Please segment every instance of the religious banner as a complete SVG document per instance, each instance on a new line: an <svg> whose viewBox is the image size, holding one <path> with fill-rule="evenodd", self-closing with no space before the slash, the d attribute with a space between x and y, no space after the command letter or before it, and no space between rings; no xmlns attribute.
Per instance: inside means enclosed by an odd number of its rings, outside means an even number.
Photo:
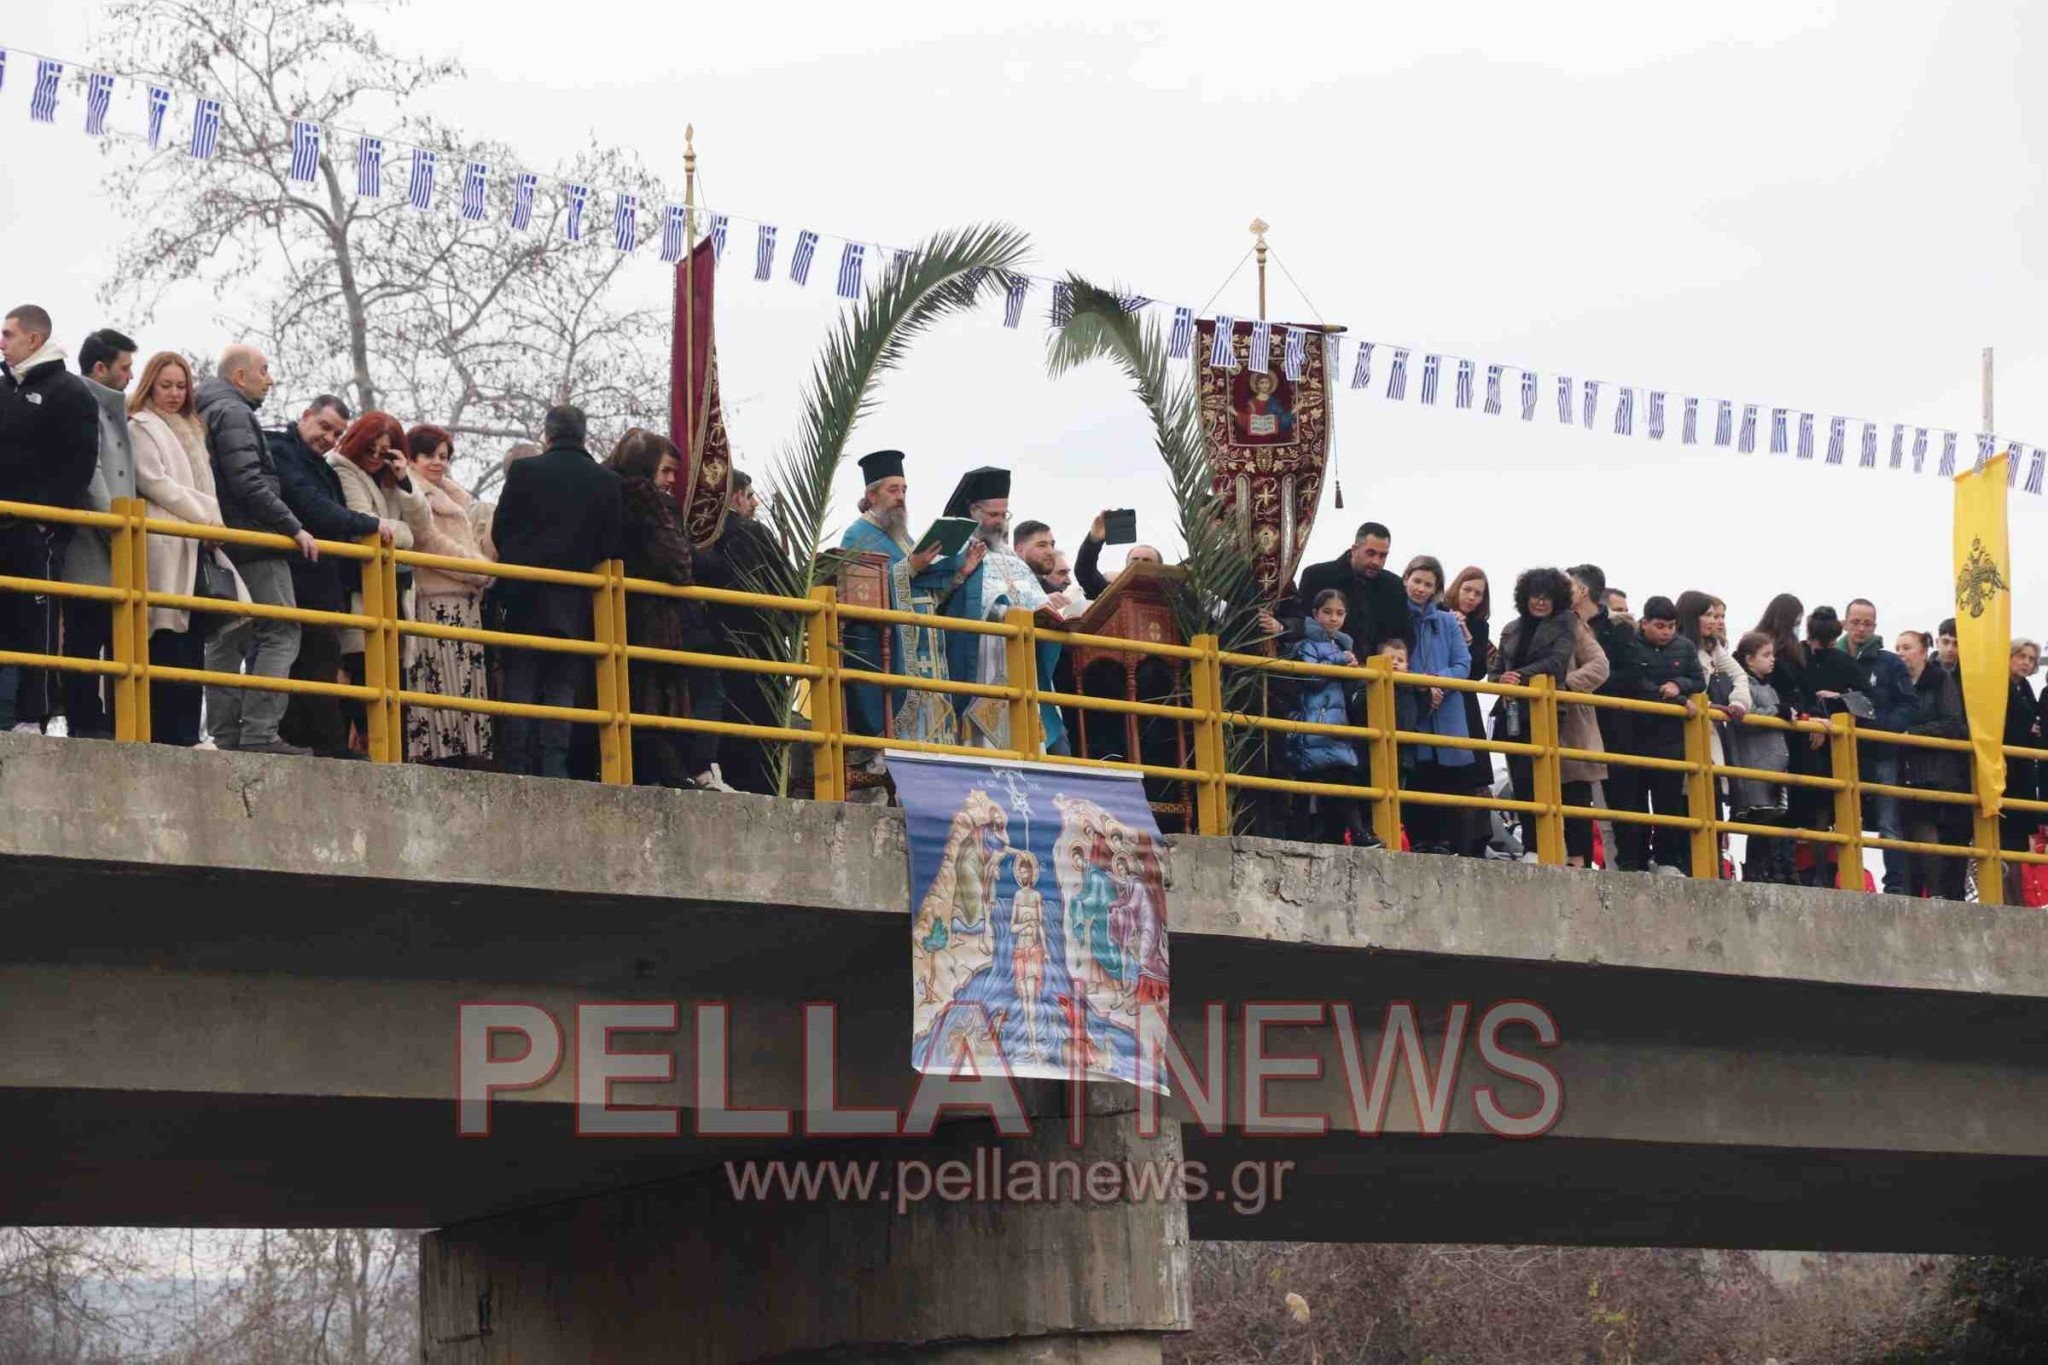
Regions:
<svg viewBox="0 0 2048 1365"><path fill-rule="evenodd" d="M1980 810L1986 816L1994 814L2005 783L2004 729L2010 689L2011 575L2007 520L2008 452L1988 460L1982 467L1954 478L1954 518L1955 618L1961 684L1975 756Z"/></svg>
<svg viewBox="0 0 2048 1365"><path fill-rule="evenodd" d="M1139 1011L1156 1008L1163 1024L1169 1001L1163 842L1138 774L890 751L887 760L908 824L912 953L912 1063L917 1070L955 1074L966 1060L977 1074L994 1074L998 1064L1016 1077L1138 1081ZM1157 1066L1148 1067L1144 1084L1163 1089Z"/></svg>
<svg viewBox="0 0 2048 1365"><path fill-rule="evenodd" d="M1329 443L1329 409L1325 378L1326 351L1320 329L1226 321L1230 334L1218 338L1216 320L1200 319L1196 357L1228 354L1230 365L1196 365L1201 416L1213 474L1213 488L1227 512L1238 520L1253 555L1254 573L1263 597L1269 600L1283 592L1308 541L1318 507ZM1299 379L1290 377L1285 366L1272 363L1271 351L1297 330L1317 333L1318 341L1302 350ZM1267 357L1254 357L1252 352L1255 327L1266 337Z"/></svg>
<svg viewBox="0 0 2048 1365"><path fill-rule="evenodd" d="M675 492L693 546L705 549L717 540L727 511L732 473L728 435L722 413L713 330L713 301L715 277L715 242L709 238L696 244L675 267L674 331L672 336L670 437L683 454L684 463Z"/></svg>

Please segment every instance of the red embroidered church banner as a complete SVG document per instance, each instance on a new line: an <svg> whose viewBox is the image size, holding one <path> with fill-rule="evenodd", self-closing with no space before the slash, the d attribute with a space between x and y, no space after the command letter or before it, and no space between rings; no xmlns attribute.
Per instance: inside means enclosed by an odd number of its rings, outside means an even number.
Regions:
<svg viewBox="0 0 2048 1365"><path fill-rule="evenodd" d="M675 266L675 311L672 343L670 436L684 456L684 466L676 486L676 496L691 543L701 549L716 541L723 526L731 483L731 462L728 437L722 413L713 329L713 306L716 258L713 240L705 238Z"/></svg>

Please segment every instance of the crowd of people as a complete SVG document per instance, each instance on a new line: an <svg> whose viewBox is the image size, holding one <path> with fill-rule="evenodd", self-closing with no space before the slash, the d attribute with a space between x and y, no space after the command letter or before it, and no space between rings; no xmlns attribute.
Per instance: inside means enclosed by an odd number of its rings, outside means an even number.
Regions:
<svg viewBox="0 0 2048 1365"><path fill-rule="evenodd" d="M360 560L320 554L318 542L367 540L445 558L580 572L617 557L631 578L744 588L776 553L747 475L735 472L723 531L710 547L692 546L673 492L681 455L665 435L634 427L599 462L577 407L548 411L538 441L509 449L496 503L474 498L450 473L457 443L447 430L317 395L292 422L266 429L257 415L274 382L260 349L233 344L203 379L178 352L156 352L136 371L137 343L109 328L88 335L71 372L45 309L27 304L0 325L0 500L106 511L114 498L141 497L154 517L278 536L295 550L150 534L146 544L151 589L182 596L357 615L365 609ZM1789 593L1772 599L1750 632L1730 632L1725 601L1703 590L1647 597L1636 612L1596 564L1524 570L1497 617L1488 573L1416 555L1395 575L1388 527L1367 521L1345 554L1309 567L1258 620L1278 657L1351 666L1380 655L1405 674L1522 684L1549 676L1560 691L1718 708L1711 758L1746 771L1716 782L1717 817L1760 829L1831 829L1835 806L1827 789L1769 777L1828 774L1826 736L1743 724L1745 716L1807 720L1847 710L1867 730L1967 738L1953 621L1883 639L1868 599L1808 610ZM1067 625L1105 592L1106 513L1094 519L1071 562L1044 521L1011 522L1009 471L985 466L962 476L929 532L912 537L904 453L886 449L860 459L865 493L840 548L884 569L887 605L934 625L846 623L843 660L866 673L1003 686L1011 660L1003 638L938 628L936 617L996 621L1018 607ZM368 731L364 706L349 697L151 679L152 737L159 742L289 755L361 756ZM151 664L267 678L364 684L366 643L356 627L156 605L148 613ZM1396 728L1447 742L1398 746L1403 791L1534 799L1531 759L1467 748L1472 739L1529 741L1533 722L1525 700L1409 684L1396 689ZM1683 717L1566 703L1558 709L1563 804L1682 817L1694 814L1682 770L1605 762L1606 754L1684 760ZM403 616L442 627L588 640L593 630L589 589L425 564L398 574ZM447 699L590 706L591 669L577 653L491 648L453 632L405 635L404 689ZM405 707L407 761L571 777L595 770L591 729L467 707ZM844 689L858 770L878 779L894 739L1011 749L1007 702L858 680ZM633 730L636 781L709 790L771 790L763 744L643 724ZM634 713L765 725L778 719L754 675L636 660L629 670ZM103 675L90 671L0 667L0 729L111 736ZM0 651L111 658L111 609L103 599L0 593ZM762 626L754 611L637 592L628 597L628 640L654 649L736 655ZM109 535L97 529L0 518L0 573L102 586L111 583ZM1682 873L1692 859L1683 827L1569 817L1564 826L1570 864ZM1261 748L1265 769L1336 786L1377 785L1373 749L1329 733L1290 732ZM1863 782L1946 793L1971 790L1969 754L1867 741L1859 747ZM1403 839L1418 852L1514 857L1483 811L1416 800L1403 804ZM1268 675L1255 704L1269 714L1321 725L1366 724L1358 680ZM1969 807L1872 791L1862 801L1868 833L1923 843L1969 844ZM1371 845L1365 802L1323 795L1257 802L1263 832ZM1752 835L1741 867L1746 880L1833 882L1830 844ZM2006 743L2040 746L2048 699L2033 692L2040 647L2012 641ZM1961 859L1884 851L1884 890L1960 898L1967 869ZM1040 703L1043 750L1071 754L1077 730L1103 717ZM1081 692L1058 643L1040 640L1036 668L1055 693ZM2001 846L2023 852L2042 831L2038 815L2007 811ZM2042 799L2039 764L2009 761L2006 795ZM1094 757L1173 758L1120 753L1114 731ZM1127 563L1162 563L1156 548L1138 544ZM1522 816L1520 847L1534 849L1533 818Z"/></svg>
<svg viewBox="0 0 2048 1365"><path fill-rule="evenodd" d="M257 415L273 385L267 357L253 345L230 345L203 378L179 352L159 351L137 367L138 344L113 328L90 333L70 370L46 309L28 304L9 311L0 332L0 500L106 512L116 498L141 497L151 517L280 537L296 548L149 534L146 552L150 589L180 597L362 615L362 560L320 553L319 542L366 541L446 558L582 572L619 557L631 577L732 587L772 551L747 475L735 472L725 529L710 547L691 546L672 493L681 459L668 437L632 428L601 463L591 456L583 412L568 405L547 412L539 442L512 446L496 503L477 499L450 473L457 445L449 431L318 394L293 421L266 429ZM367 709L355 698L297 690L209 686L151 677L151 738L160 743L296 756L363 757L368 735ZM152 666L363 686L368 652L359 627L154 605L148 623ZM591 591L426 564L397 570L402 616L441 627L591 639ZM451 633L405 635L401 677L405 690L462 701L589 705L590 669L578 654L487 647ZM570 722L491 716L483 707L406 706L402 744L407 761L569 777L595 769L588 726L579 741ZM0 667L0 729L101 738L114 733L102 674L91 670ZM772 790L760 745L721 747L715 733L636 728L635 775L647 783L714 790ZM84 660L111 657L112 608L101 598L0 593L0 650ZM771 710L750 676L639 661L630 670L635 712L767 724ZM97 528L0 518L0 574L75 584L112 584L110 534ZM730 655L746 620L693 602L641 593L630 600L629 637L635 644Z"/></svg>

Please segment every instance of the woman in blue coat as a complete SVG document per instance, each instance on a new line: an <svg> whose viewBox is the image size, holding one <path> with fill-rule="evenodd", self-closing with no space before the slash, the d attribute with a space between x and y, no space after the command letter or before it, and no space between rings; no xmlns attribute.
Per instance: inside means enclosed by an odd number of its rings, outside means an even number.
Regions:
<svg viewBox="0 0 2048 1365"><path fill-rule="evenodd" d="M1424 555L1410 561L1403 575L1411 634L1408 673L1466 680L1471 670L1471 651L1457 617L1440 604L1445 575L1438 559ZM1414 787L1428 792L1465 793L1470 789L1474 758L1472 750L1420 744L1414 747ZM1454 854L1453 841L1461 823L1454 808L1415 802L1403 808L1414 851ZM1467 709L1460 695L1432 686L1419 696L1420 731L1438 736L1468 738Z"/></svg>

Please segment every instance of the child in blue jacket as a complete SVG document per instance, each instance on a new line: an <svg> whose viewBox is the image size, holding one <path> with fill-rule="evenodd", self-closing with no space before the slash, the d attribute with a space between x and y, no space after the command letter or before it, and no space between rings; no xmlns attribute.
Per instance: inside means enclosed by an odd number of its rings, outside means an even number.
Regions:
<svg viewBox="0 0 2048 1365"><path fill-rule="evenodd" d="M1347 602L1341 590L1326 589L1316 595L1300 639L1289 649L1288 657L1294 661L1330 665L1357 665L1350 637L1343 632ZM1288 733L1284 739L1284 754L1290 770L1299 778L1322 782L1361 784L1359 752L1350 740L1331 735ZM1296 680L1297 698L1288 718L1300 722L1335 725L1351 724L1344 681L1336 678L1306 677ZM1343 843L1348 830L1354 844L1365 846L1373 842L1366 830L1362 802L1317 795L1309 798L1311 810L1319 814L1320 837L1329 842Z"/></svg>

